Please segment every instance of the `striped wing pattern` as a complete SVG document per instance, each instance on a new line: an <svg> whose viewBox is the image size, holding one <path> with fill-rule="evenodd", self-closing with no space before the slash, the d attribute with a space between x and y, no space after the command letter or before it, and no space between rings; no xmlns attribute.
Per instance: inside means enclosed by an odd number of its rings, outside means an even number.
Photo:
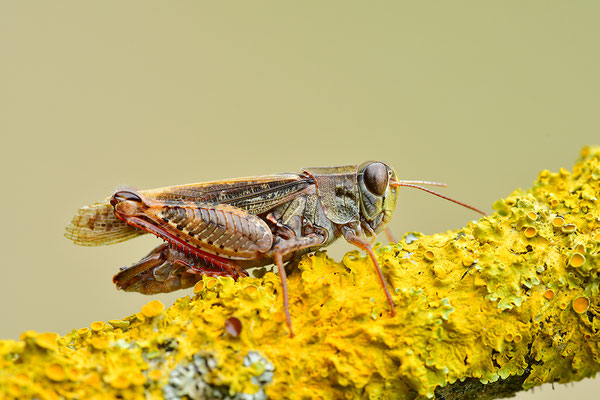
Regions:
<svg viewBox="0 0 600 400"><path fill-rule="evenodd" d="M76 244L83 246L95 246L112 244L121 242L138 236L145 233L145 232L129 225L119 219L114 215L113 208L107 199L92 205L80 208L66 228L65 236Z"/></svg>

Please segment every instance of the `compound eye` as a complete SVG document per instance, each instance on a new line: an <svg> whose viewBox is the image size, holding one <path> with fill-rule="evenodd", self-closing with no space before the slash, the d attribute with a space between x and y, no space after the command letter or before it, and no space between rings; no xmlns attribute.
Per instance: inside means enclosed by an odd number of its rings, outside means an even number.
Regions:
<svg viewBox="0 0 600 400"><path fill-rule="evenodd" d="M125 190L121 190L114 193L110 201L111 205L115 206L117 203L125 201L130 201L142 203L142 199L135 193L133 191Z"/></svg>
<svg viewBox="0 0 600 400"><path fill-rule="evenodd" d="M376 162L368 165L365 169L363 174L364 182L368 190L372 193L378 196L382 196L385 192L387 190L389 177L387 167L382 163Z"/></svg>

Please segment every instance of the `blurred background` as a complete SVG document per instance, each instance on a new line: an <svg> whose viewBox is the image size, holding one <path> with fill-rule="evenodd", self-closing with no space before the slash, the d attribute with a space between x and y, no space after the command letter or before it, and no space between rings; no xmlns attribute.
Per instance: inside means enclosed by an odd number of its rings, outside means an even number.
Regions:
<svg viewBox="0 0 600 400"><path fill-rule="evenodd" d="M518 187L529 187L541 169L571 168L583 145L600 143L599 2L413 2L366 3L192 2L123 1L83 2L5 1L0 3L0 107L2 208L0 298L3 310L0 337L15 339L26 329L64 333L97 320L117 319L135 313L151 298L117 291L110 280L119 267L136 262L161 241L150 236L111 246L92 248L77 247L63 236L64 228L79 207L104 199L120 184L149 188L244 176L296 171L305 166L355 164L370 159L384 160L395 167L400 178L444 181L450 186L442 192L491 212L491 204ZM405 231L432 233L459 228L477 214L419 191L404 188L391 227L398 237ZM599 379L589 379L574 385L545 387L518 397L549 399L590 394L600 389ZM338 258L352 246L339 242L329 253ZM187 291L157 297L168 306Z"/></svg>

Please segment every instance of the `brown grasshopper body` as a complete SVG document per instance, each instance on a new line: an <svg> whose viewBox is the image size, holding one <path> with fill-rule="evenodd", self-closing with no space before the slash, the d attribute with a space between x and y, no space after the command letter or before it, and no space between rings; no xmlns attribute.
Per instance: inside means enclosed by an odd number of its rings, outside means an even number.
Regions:
<svg viewBox="0 0 600 400"><path fill-rule="evenodd" d="M91 246L118 242L149 232L166 241L133 266L123 269L112 279L120 289L148 294L172 291L192 286L204 275L231 276L235 278L246 275L245 269L276 263L282 282L284 307L291 335L292 330L288 307L288 299L284 261L328 245L341 236L351 243L367 251L373 261L393 314L393 302L368 240L380 232L391 218L396 201L398 186L416 186L408 181L398 181L395 172L386 164L379 162L367 162L360 165L335 167L305 168L300 174L283 174L178 186L142 191L120 189L104 202L82 208L67 228L66 236L78 244Z"/></svg>

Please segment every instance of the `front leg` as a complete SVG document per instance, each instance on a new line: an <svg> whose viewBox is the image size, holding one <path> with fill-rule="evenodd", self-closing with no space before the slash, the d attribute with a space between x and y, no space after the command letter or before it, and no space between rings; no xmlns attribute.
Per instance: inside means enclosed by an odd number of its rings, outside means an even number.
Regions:
<svg viewBox="0 0 600 400"><path fill-rule="evenodd" d="M397 241L391 230L387 225L384 229L385 234L389 242L396 243L397 243Z"/></svg>
<svg viewBox="0 0 600 400"><path fill-rule="evenodd" d="M291 319L289 311L289 303L287 287L286 274L283 264L283 257L288 254L304 249L318 246L325 242L326 236L315 233L314 233L301 237L296 237L277 243L269 253L273 258L278 268L278 272L282 282L282 287L283 303L288 327L290 333L290 337L294 336L292 328Z"/></svg>
<svg viewBox="0 0 600 400"><path fill-rule="evenodd" d="M383 289L390 307L390 312L391 316L395 316L394 304L388 289L387 284L377 261L374 253L372 249L372 244L361 238L356 234L355 230L347 226L343 226L341 230L344 237L348 242L366 251L367 252L375 267Z"/></svg>

